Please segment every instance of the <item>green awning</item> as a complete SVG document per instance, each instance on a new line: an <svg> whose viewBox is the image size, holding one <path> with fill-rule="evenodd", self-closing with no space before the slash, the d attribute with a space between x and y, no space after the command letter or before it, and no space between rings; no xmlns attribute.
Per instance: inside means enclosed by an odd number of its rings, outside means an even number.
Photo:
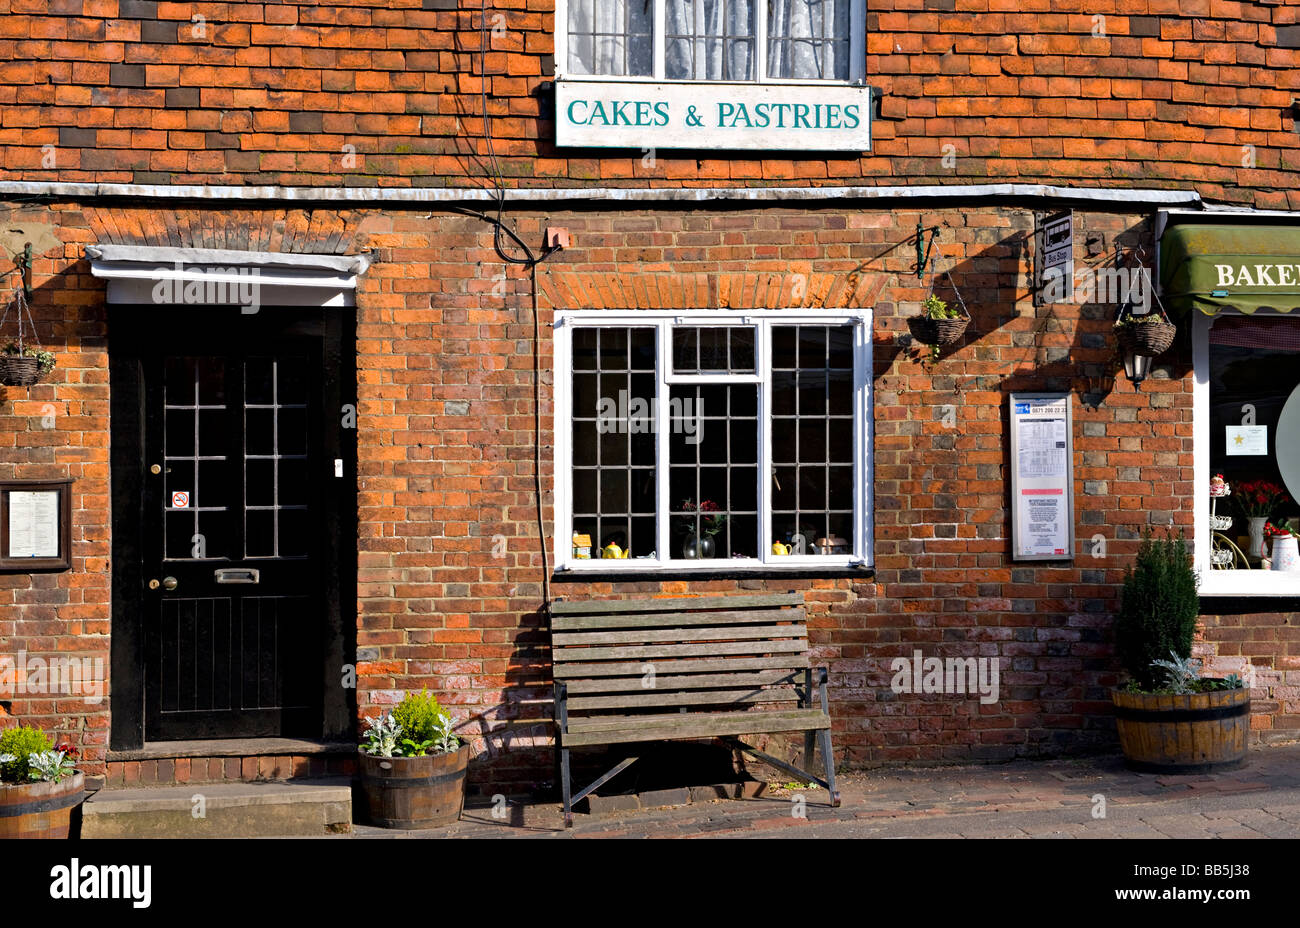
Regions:
<svg viewBox="0 0 1300 928"><path fill-rule="evenodd" d="M1187 311L1192 305L1209 316L1227 308L1249 314L1262 310L1288 313L1300 306L1300 227L1186 224L1169 227L1160 242L1162 299L1168 310Z"/></svg>

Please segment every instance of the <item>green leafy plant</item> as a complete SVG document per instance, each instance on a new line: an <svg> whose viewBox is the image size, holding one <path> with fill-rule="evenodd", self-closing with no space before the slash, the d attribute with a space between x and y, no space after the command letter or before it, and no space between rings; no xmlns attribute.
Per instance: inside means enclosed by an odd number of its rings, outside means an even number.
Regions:
<svg viewBox="0 0 1300 928"><path fill-rule="evenodd" d="M404 756L420 756L427 753L436 754L454 751L459 747L459 740L451 733L452 721L449 715L443 708L436 697L423 690L419 694L408 693L393 712L394 719L408 737L401 742L408 748Z"/></svg>
<svg viewBox="0 0 1300 928"><path fill-rule="evenodd" d="M947 302L932 293L923 301L922 306L923 315L931 319L951 319L958 318L960 314L955 308L949 307Z"/></svg>
<svg viewBox="0 0 1300 928"><path fill-rule="evenodd" d="M1114 323L1114 328L1119 329L1129 326L1137 326L1153 324L1160 324L1164 321L1158 313L1152 312L1139 315L1135 315L1131 313L1126 313Z"/></svg>
<svg viewBox="0 0 1300 928"><path fill-rule="evenodd" d="M1142 691L1158 690L1164 685L1165 669L1158 663L1171 654L1178 660L1189 659L1199 611L1197 580L1182 531L1157 540L1148 529L1144 535L1134 564L1126 569L1120 609L1115 625L1117 653L1122 664Z"/></svg>
<svg viewBox="0 0 1300 928"><path fill-rule="evenodd" d="M1183 695L1197 692L1201 689L1197 685L1200 681L1201 661L1196 658L1183 658L1171 651L1170 654L1173 660L1154 660L1152 666L1165 672L1167 686L1174 694Z"/></svg>
<svg viewBox="0 0 1300 928"><path fill-rule="evenodd" d="M37 728L20 725L3 731L0 736L0 780L17 783L28 782L30 773L30 759L33 755L51 751L54 746L52 740Z"/></svg>
<svg viewBox="0 0 1300 928"><path fill-rule="evenodd" d="M402 733L402 728L395 720L391 712L384 714L378 718L365 718L368 729L365 735L366 740L363 746L365 753L375 756L388 757L401 756L398 739Z"/></svg>
<svg viewBox="0 0 1300 928"><path fill-rule="evenodd" d="M21 349L17 342L9 341L2 350L3 354L9 356L23 356L36 359L38 363L39 372L41 376L45 376L54 368L56 361L53 353L30 345L24 345Z"/></svg>
<svg viewBox="0 0 1300 928"><path fill-rule="evenodd" d="M405 737L402 741L403 748L402 755L410 757L421 756L425 755L434 743L431 739L417 742Z"/></svg>

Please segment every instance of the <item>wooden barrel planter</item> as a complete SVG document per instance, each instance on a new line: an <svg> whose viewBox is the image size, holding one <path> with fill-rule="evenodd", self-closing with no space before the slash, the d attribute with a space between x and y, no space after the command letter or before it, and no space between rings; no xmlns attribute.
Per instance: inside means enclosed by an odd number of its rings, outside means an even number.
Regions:
<svg viewBox="0 0 1300 928"><path fill-rule="evenodd" d="M68 837L72 810L85 798L83 773L77 772L58 783L44 782L0 786L0 840L9 838L64 839Z"/></svg>
<svg viewBox="0 0 1300 928"><path fill-rule="evenodd" d="M1247 688L1181 695L1160 695L1113 691L1118 733L1129 766L1137 771L1163 773L1205 773L1237 767L1245 763L1250 725L1250 696Z"/></svg>
<svg viewBox="0 0 1300 928"><path fill-rule="evenodd" d="M360 787L362 798L362 820L368 824L394 829L423 829L440 827L456 822L462 810L466 771L470 750L463 744L458 751L430 756L384 758L361 752L359 761Z"/></svg>

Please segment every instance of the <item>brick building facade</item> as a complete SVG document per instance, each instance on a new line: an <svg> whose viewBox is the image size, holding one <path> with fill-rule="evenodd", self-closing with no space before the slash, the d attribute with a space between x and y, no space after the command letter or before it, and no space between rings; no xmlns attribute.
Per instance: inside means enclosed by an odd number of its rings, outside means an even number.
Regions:
<svg viewBox="0 0 1300 928"><path fill-rule="evenodd" d="M0 573L0 653L23 656L0 716L34 722L71 739L109 782L181 782L345 769L358 718L426 685L453 708L476 753L472 781L491 792L550 779L547 598L801 590L806 594L816 657L829 667L836 753L849 765L1015 758L1107 749L1115 745L1108 689L1122 679L1110 645L1120 581L1144 527L1179 526L1198 535L1197 350L1191 318L1139 390L1124 375L1112 332L1117 305L1099 300L1038 305L1034 299L1035 214L1073 209L1076 272L1153 261L1167 229L1203 222L1287 227L1300 207L1296 6L1158 1L1096 13L1052 11L1049 3L861 4L870 150L736 150L557 146L555 2L150 3L143 0L6 1L0 22L0 244L8 257L32 242L32 319L58 364L46 382L0 393L0 482L73 479L70 570ZM558 503L571 473L555 468L557 441L573 455L570 423L555 419L563 313L704 312L732 324L747 310L834 323L870 311L870 417L857 420L870 501L854 564L608 565L556 570L577 523ZM184 592L223 566L263 566L262 613L298 650L267 679L308 693L303 713L256 713L279 703L259 691L234 722L206 714L160 670L164 654L207 654L229 614L186 612ZM1045 563L1012 559L1007 395L1038 390L1071 394L1075 512L1073 556ZM1254 671L1254 729L1261 741L1294 739L1300 730L1300 588L1206 596L1200 651L1219 672ZM281 306L146 305L159 267L209 268L242 251ZM996 702L890 689L891 661L922 653L997 658L1002 698ZM243 432L243 529L175 529L168 522L190 505L204 518L205 436ZM960 291L973 319L963 340L932 361L906 324L933 285L950 301ZM102 669L103 697L41 691L31 659L79 657ZM276 358L268 401L254 401L254 342ZM246 559L181 555L168 546L243 544ZM156 431L157 421L193 423L193 443L180 449ZM269 460L274 504L253 503L254 469ZM282 451L284 423L305 420L302 452ZM255 451L255 420L269 409L272 449ZM164 572L180 577L181 598L148 588ZM916 273L918 228L934 264ZM211 670L181 680L215 695ZM195 384L192 404L170 402L178 384ZM200 358L169 379L166 357ZM567 230L569 244L547 249L547 230ZM310 552L307 575L292 563L295 544ZM241 419L224 392L243 385Z"/></svg>

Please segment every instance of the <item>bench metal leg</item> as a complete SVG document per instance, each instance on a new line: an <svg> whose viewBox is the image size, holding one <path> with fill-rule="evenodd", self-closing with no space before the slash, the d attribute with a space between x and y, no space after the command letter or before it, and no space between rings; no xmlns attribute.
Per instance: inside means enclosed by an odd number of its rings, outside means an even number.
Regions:
<svg viewBox="0 0 1300 928"><path fill-rule="evenodd" d="M570 797L571 786L569 749L561 748L560 755L562 802L565 828L571 828L573 824L572 803Z"/></svg>
<svg viewBox="0 0 1300 928"><path fill-rule="evenodd" d="M597 779L574 796L572 802L577 803L601 786L636 762L639 758L634 756L625 759Z"/></svg>
<svg viewBox="0 0 1300 928"><path fill-rule="evenodd" d="M838 808L841 804L841 798L835 784L835 767L831 742L831 733L829 729L821 729L818 734L824 763L827 786L831 799L831 807Z"/></svg>
<svg viewBox="0 0 1300 928"><path fill-rule="evenodd" d="M838 808L841 804L840 794L835 786L834 773L834 762L830 728L820 730L819 735L829 791L831 795L831 806ZM818 671L818 687L822 712L829 717L829 711L827 687L828 681L828 670L822 666Z"/></svg>
<svg viewBox="0 0 1300 928"><path fill-rule="evenodd" d="M826 789L831 796L831 806L838 807L840 803L839 794L834 788L833 773L833 763L827 765L832 779L824 780L809 772L758 750L735 738L723 739L770 766L799 779L810 781ZM823 729L825 752L829 758L829 731Z"/></svg>

